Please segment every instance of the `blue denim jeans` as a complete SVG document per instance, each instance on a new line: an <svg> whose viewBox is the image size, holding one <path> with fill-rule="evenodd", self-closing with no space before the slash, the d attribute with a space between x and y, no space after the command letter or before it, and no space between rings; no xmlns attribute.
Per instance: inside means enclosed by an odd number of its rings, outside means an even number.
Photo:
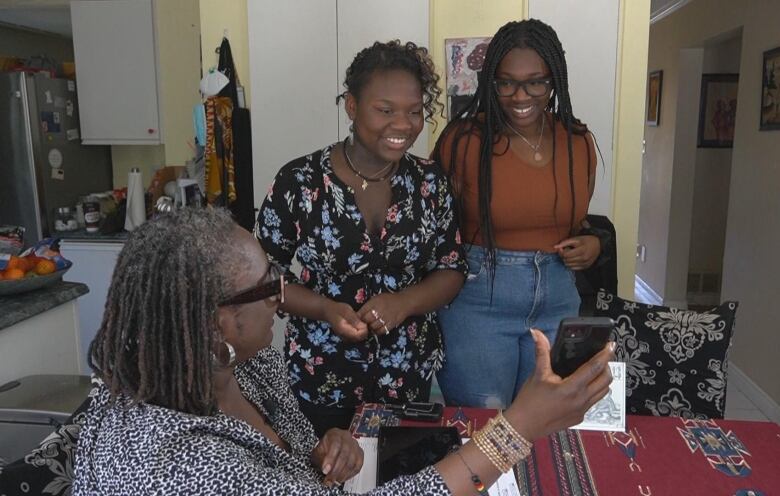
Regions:
<svg viewBox="0 0 780 496"><path fill-rule="evenodd" d="M469 275L460 293L452 303L438 312L444 340L445 354L444 366L436 375L447 405L495 408L504 408L508 406L522 385L535 369L535 345L529 329L536 328L544 332L552 345L561 318L578 316L580 299L575 286L573 274L555 253L497 250L495 277L491 299L491 282L484 262L485 250L478 246L467 246L468 253Z"/></svg>

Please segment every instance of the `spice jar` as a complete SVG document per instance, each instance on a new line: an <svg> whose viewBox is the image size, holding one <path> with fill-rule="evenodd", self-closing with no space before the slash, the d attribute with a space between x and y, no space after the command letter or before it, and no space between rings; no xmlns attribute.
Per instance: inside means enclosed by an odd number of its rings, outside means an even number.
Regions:
<svg viewBox="0 0 780 496"><path fill-rule="evenodd" d="M54 229L60 232L76 230L79 227L71 207L57 207L54 223Z"/></svg>

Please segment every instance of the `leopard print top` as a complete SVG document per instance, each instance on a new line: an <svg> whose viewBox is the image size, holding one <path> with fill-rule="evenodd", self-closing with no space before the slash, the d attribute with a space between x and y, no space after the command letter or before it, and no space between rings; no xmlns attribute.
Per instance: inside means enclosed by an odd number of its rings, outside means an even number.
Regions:
<svg viewBox="0 0 780 496"><path fill-rule="evenodd" d="M221 413L211 416L197 416L145 403L133 404L124 396L111 403L108 389L102 385L97 388L78 442L73 496L104 494L227 495L231 494L284 495L326 495L345 494L340 488L328 488L322 484L322 475L309 464L309 455L317 441L311 425L300 411L286 378L286 367L278 351L269 347L237 368L235 374L245 396L267 415L274 429L290 446L291 452L286 452L246 423ZM450 494L439 473L431 466L414 475L399 477L369 493L377 495Z"/></svg>

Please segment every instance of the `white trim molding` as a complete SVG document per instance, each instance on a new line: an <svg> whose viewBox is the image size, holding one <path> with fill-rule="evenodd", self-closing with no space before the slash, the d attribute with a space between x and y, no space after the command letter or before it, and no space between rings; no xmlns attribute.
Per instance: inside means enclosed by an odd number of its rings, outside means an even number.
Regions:
<svg viewBox="0 0 780 496"><path fill-rule="evenodd" d="M664 5L659 7L655 10L652 10L650 14L650 24L657 22L671 14L685 5L691 1L689 0L677 0L675 1L669 1ZM651 6L652 9L652 3Z"/></svg>
<svg viewBox="0 0 780 496"><path fill-rule="evenodd" d="M635 275L635 298L638 302L643 303L659 305L663 305L663 298L651 287L637 275Z"/></svg>
<svg viewBox="0 0 780 496"><path fill-rule="evenodd" d="M776 402L738 367L733 362L729 362L728 380L748 398L761 412L765 416L771 421L780 424L780 405Z"/></svg>

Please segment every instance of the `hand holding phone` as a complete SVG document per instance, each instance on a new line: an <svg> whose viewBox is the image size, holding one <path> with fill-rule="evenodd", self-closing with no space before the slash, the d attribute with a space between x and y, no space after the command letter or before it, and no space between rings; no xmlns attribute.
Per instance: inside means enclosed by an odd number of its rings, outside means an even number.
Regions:
<svg viewBox="0 0 780 496"><path fill-rule="evenodd" d="M609 317L575 317L563 319L559 326L555 342L551 351L551 361L553 372L562 377L566 377L574 372L596 354L604 348L615 326L615 322Z"/></svg>

